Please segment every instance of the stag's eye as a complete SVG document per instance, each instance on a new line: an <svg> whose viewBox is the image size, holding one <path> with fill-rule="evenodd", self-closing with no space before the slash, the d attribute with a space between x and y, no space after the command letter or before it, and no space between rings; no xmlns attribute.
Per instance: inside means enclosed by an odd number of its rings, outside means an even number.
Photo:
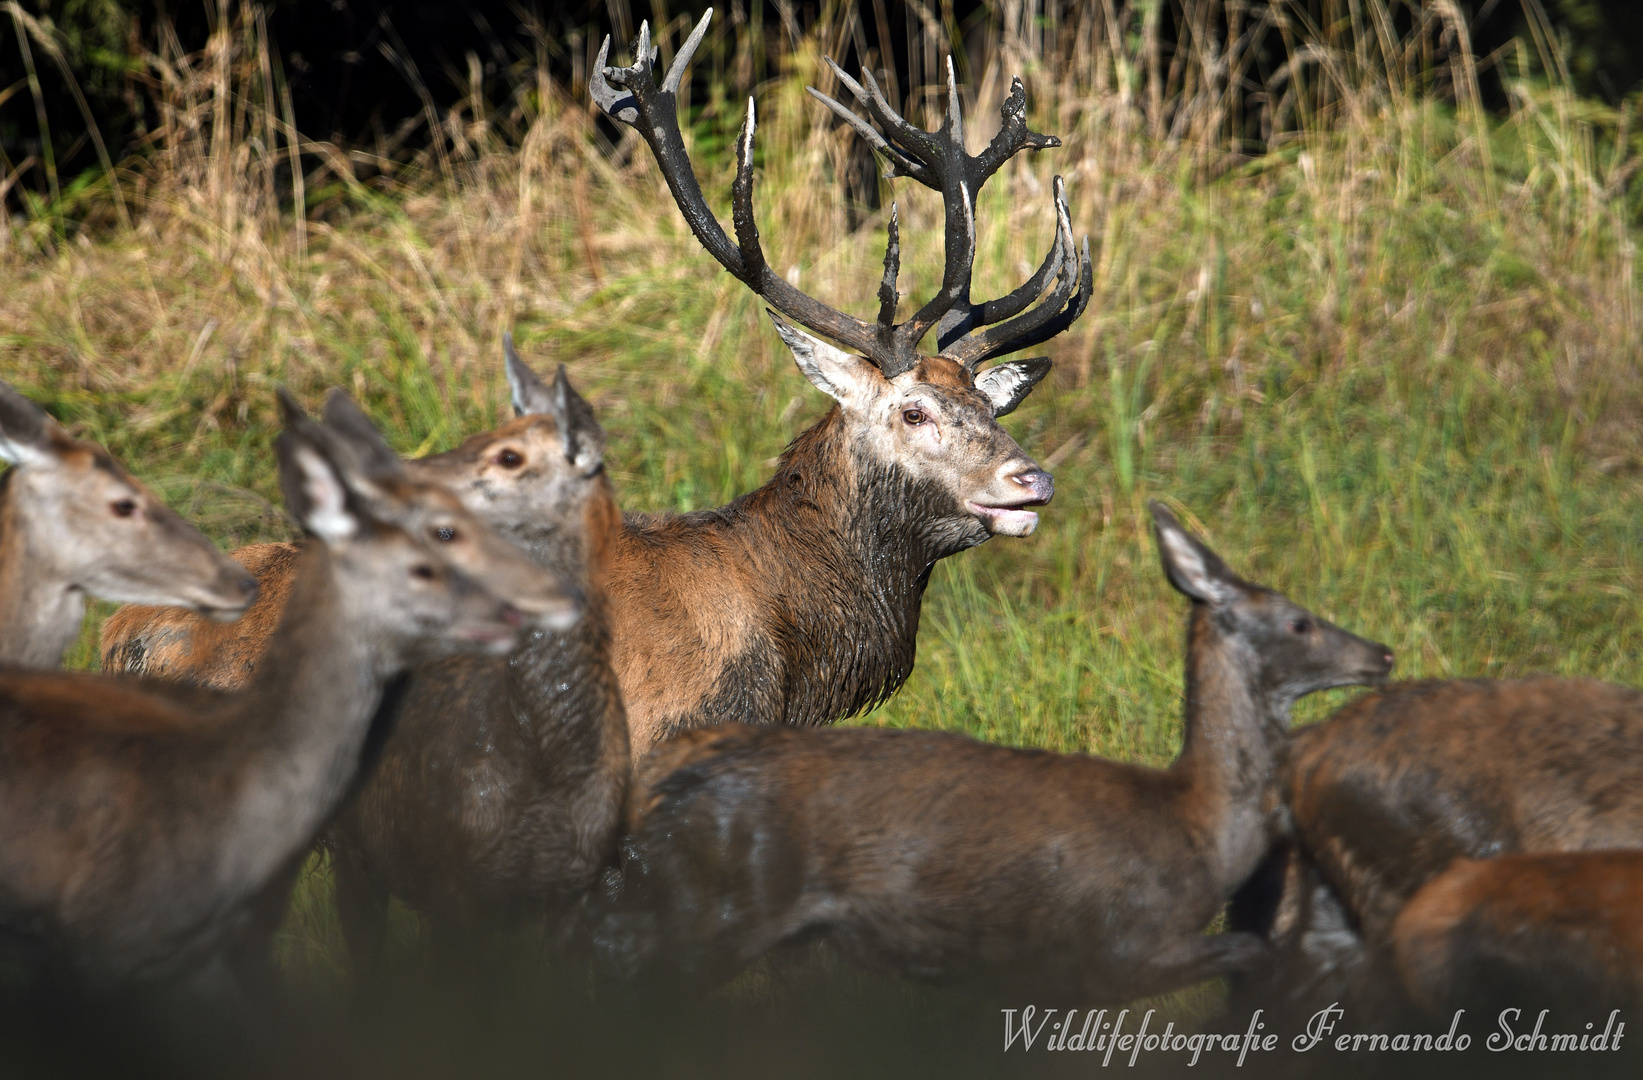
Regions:
<svg viewBox="0 0 1643 1080"><path fill-rule="evenodd" d="M458 538L458 531L452 527L445 526L434 529L434 534L437 539L442 542L452 542Z"/></svg>
<svg viewBox="0 0 1643 1080"><path fill-rule="evenodd" d="M137 505L135 501L129 498L122 498L111 503L110 508L115 517L128 518L134 515L137 509Z"/></svg>
<svg viewBox="0 0 1643 1080"><path fill-rule="evenodd" d="M524 457L513 449L503 449L496 457L496 463L507 469L516 469L524 465Z"/></svg>
<svg viewBox="0 0 1643 1080"><path fill-rule="evenodd" d="M912 426L917 426L924 423L927 419L926 415L921 409L915 408L910 408L903 411L902 418L907 425Z"/></svg>
<svg viewBox="0 0 1643 1080"><path fill-rule="evenodd" d="M1304 618L1292 621L1290 625L1291 631L1298 635L1303 635L1307 633L1312 629L1312 625L1310 621Z"/></svg>
<svg viewBox="0 0 1643 1080"><path fill-rule="evenodd" d="M414 577L425 580L431 580L437 577L437 574L433 567L426 564L419 564L412 567L410 572Z"/></svg>

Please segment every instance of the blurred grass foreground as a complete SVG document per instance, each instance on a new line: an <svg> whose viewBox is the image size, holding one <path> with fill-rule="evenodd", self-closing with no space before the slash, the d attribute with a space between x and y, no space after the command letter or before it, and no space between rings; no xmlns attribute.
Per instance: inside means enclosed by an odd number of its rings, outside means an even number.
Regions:
<svg viewBox="0 0 1643 1080"><path fill-rule="evenodd" d="M925 80L954 51L973 144L991 137L1011 74L1025 78L1033 125L1066 145L1010 164L982 193L976 293L1010 289L1049 246L1051 175L1066 176L1077 229L1097 251L1095 300L1075 330L1048 344L1056 371L1007 422L1028 452L1056 473L1058 494L1031 540L998 539L934 572L914 677L891 702L859 723L959 729L993 740L1165 763L1178 748L1184 603L1164 585L1140 509L1149 496L1174 506L1236 569L1397 650L1403 677L1561 672L1643 683L1637 547L1643 406L1635 267L1640 149L1632 112L1575 96L1537 2L1526 0L1530 37L1484 58L1473 55L1463 14L1452 0L1177 0L1178 34L1161 41L1156 1L1070 0L1056 4L1003 3L964 34L932 15L912 51ZM760 484L783 445L825 411L748 293L697 247L634 134L594 122L582 77L566 85L522 60L501 103L475 92L445 116L428 109L423 149L329 145L298 133L256 7L225 6L204 52L159 48L143 73L161 119L140 155L80 178L0 224L0 372L86 437L102 441L226 546L288 536L269 450L279 381L312 403L333 383L351 389L407 456L446 448L503 416L502 332L542 371L563 362L611 432L609 461L626 508L684 510L718 503ZM761 41L717 17L687 106L694 158L708 196L728 221L735 68L759 47L760 154L755 201L770 258L820 299L865 316L877 285L889 199L902 207L904 290L922 302L941 275L940 200L916 185L872 179L860 141L802 91L841 94L822 57L861 56L861 8L828 2L807 32L766 26ZM283 948L292 971L324 981L347 969L319 867L301 892ZM669 14L653 10L664 64L699 11ZM9 23L47 63L52 30L8 4ZM933 125L930 86L890 86L911 117ZM95 617L75 662L94 666Z"/></svg>

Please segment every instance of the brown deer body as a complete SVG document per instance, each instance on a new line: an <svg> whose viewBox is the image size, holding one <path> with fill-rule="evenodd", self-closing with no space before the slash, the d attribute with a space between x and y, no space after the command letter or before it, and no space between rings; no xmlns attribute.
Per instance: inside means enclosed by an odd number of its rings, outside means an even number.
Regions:
<svg viewBox="0 0 1643 1080"><path fill-rule="evenodd" d="M554 530L552 543L532 548L532 558L578 586L586 603L578 626L561 633L535 632L508 658L459 657L416 667L400 689L393 713L393 729L370 776L328 831L341 922L358 972L369 969L378 954L390 896L398 896L430 920L445 960L480 939L482 930L564 913L614 861L630 776L628 736L620 692L610 661L611 639L605 590L622 520L602 460L604 436L591 411L569 386L562 369L554 389L533 383L531 398L559 398L558 406L541 410L555 421L564 476L553 485L563 496L557 515L578 517Z"/></svg>
<svg viewBox="0 0 1643 1080"><path fill-rule="evenodd" d="M642 111L656 122L639 124L695 233L712 255L784 314L861 351L854 356L777 320L777 327L810 382L835 399L837 407L790 445L770 483L724 507L685 515L635 516L627 520L611 551L607 587L611 650L636 754L670 731L731 720L801 724L829 723L886 699L905 681L912 667L923 592L934 563L998 535L1026 536L1037 526L1033 508L1052 498L1053 482L998 424L1050 369L1043 358L1009 361L981 371L983 361L1051 338L1081 314L1090 296L1090 257L1074 245L1062 184L1055 183L1056 242L1036 275L1010 296L982 304L969 300L975 194L987 177L1017 151L1059 145L1026 129L1024 93L1018 84L1003 111L1004 128L982 156L965 155L955 96L946 129L921 133L889 110L868 77L867 90L845 77L890 135L871 135L908 175L942 191L948 214L947 270L941 294L904 323L894 324L899 246L893 214L879 324L862 323L804 296L765 266L751 221L751 115L739 147L736 244L731 242L703 202L678 132L674 90L708 22L704 16L660 89L651 78L647 28L633 69L601 68L592 89L619 121L632 124ZM152 613L135 613L104 624L104 667L216 683L245 677L235 649L212 656L189 642L230 637L180 615L164 616L192 629L186 640L163 634ZM454 458L441 476L479 512L500 523L455 476L471 456ZM933 328L944 348L938 356L921 356L915 346ZM607 80L621 79L630 93L618 96Z"/></svg>
<svg viewBox="0 0 1643 1080"><path fill-rule="evenodd" d="M1393 922L1413 895L1458 858L1482 859L1510 853L1548 853L1643 847L1643 691L1589 680L1543 677L1512 681L1468 680L1422 682L1387 687L1351 703L1324 722L1296 733L1277 787L1290 819L1290 840L1278 852L1240 925L1275 928L1282 958L1274 977L1280 994L1328 1000L1367 980L1385 979Z"/></svg>
<svg viewBox="0 0 1643 1080"><path fill-rule="evenodd" d="M352 783L369 725L388 680L419 657L458 651L494 652L511 646L528 611L559 627L576 618L575 600L555 579L461 508L449 491L405 479L384 445L341 436L310 421L287 399L288 427L278 444L287 503L317 538L304 546L279 628L250 686L237 694L80 674L0 671L0 940L92 983L220 976L220 952L248 917L247 906L311 839Z"/></svg>
<svg viewBox="0 0 1643 1080"><path fill-rule="evenodd" d="M1080 993L1085 1001L1111 1001L1160 992L1240 969L1264 953L1258 938L1247 934L1204 936L1203 929L1267 849L1262 800L1294 699L1321 688L1379 680L1392 666L1387 650L1324 622L1275 593L1243 582L1155 503L1158 542L1169 579L1194 602L1187 635L1187 688L1184 745L1176 763L1163 771L1085 756L1003 748L952 734L868 729L800 730L736 727L687 733L662 743L641 768L637 825L625 851L623 879L595 923L595 945L628 975L671 970L712 982L727 977L773 946L821 932L857 955L925 979L976 976Z"/></svg>
<svg viewBox="0 0 1643 1080"><path fill-rule="evenodd" d="M1619 1008L1628 1016L1643 1005L1643 850L1500 856L1485 860L1457 859L1450 868L1425 884L1400 911L1391 928L1391 952L1406 995L1430 1013L1448 1018L1456 1009L1471 1008L1490 1018L1510 1007L1531 1018L1542 1008L1581 1012L1600 1020L1607 1010Z"/></svg>
<svg viewBox="0 0 1643 1080"><path fill-rule="evenodd" d="M0 662L55 668L79 634L87 596L110 601L183 605L216 618L236 618L257 595L254 579L132 477L99 446L71 439L48 414L0 381L0 461L15 466L0 477Z"/></svg>

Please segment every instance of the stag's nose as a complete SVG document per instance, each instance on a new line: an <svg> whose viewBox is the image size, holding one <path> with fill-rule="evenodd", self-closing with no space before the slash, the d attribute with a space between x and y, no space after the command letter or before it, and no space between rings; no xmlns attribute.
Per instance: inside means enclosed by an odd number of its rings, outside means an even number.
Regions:
<svg viewBox="0 0 1643 1080"><path fill-rule="evenodd" d="M1010 476L1010 480L1028 493L1029 499L1023 505L1033 505L1047 503L1054 497L1054 482L1051 474L1036 466Z"/></svg>
<svg viewBox="0 0 1643 1080"><path fill-rule="evenodd" d="M234 582L233 586L243 597L245 605L249 605L255 601L259 593L259 585L253 576L245 575Z"/></svg>

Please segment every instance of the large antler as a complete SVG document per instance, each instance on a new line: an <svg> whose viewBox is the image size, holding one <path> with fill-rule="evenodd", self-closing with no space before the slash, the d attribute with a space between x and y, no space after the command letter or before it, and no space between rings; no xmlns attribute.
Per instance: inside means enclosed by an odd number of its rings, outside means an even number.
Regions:
<svg viewBox="0 0 1643 1080"><path fill-rule="evenodd" d="M1018 76L1001 110L1001 129L979 155L969 155L964 148L963 120L952 59L947 60L948 106L944 124L935 132L927 132L911 124L893 109L866 68L859 83L828 58L831 71L881 126L883 135L845 105L811 88L808 92L844 120L889 161L891 177L906 176L942 193L946 209L946 264L941 290L896 333L914 346L935 324L941 354L974 369L988 358L1043 342L1071 325L1087 306L1092 284L1087 237L1081 253L1074 246L1062 178L1053 181L1058 230L1052 247L1035 275L1007 296L977 305L970 297L975 241L974 220L977 194L986 181L1016 152L1061 146L1059 138L1030 131L1025 120L1025 90ZM1038 309L1021 314L1045 289L1053 274L1056 286ZM965 337L973 328L1014 319L975 336ZM886 283L881 295L893 290L891 262L887 257Z"/></svg>
<svg viewBox="0 0 1643 1080"><path fill-rule="evenodd" d="M1074 247L1062 180L1056 178L1057 237L1039 272L1018 289L998 300L976 305L969 297L975 242L975 196L981 185L1015 152L1059 145L1059 139L1030 132L1025 125L1025 94L1018 78L1004 107L1001 132L979 156L966 155L955 79L950 60L948 121L936 132L925 132L908 123L891 108L868 73L862 72L866 90L829 61L838 76L889 133L888 140L845 106L810 90L891 161L892 175L908 176L942 192L946 208L946 265L941 290L907 322L895 324L900 224L893 204L877 323L855 319L801 292L770 268L761 249L752 203L752 163L755 116L752 98L737 145L737 173L732 189L734 244L708 207L690 165L677 120L677 89L712 16L709 8L682 47L659 88L651 75L658 51L651 46L647 22L641 27L631 68L606 67L610 38L602 45L589 88L593 99L610 117L634 127L651 147L673 196L698 240L726 269L782 313L870 359L890 378L916 365L918 343L939 320L938 344L943 355L974 369L987 359L1046 340L1072 323L1086 307L1092 286L1087 239L1080 259ZM1025 308L1043 294L1052 274L1057 281L1045 303L1023 315ZM964 337L972 328L1002 322L974 336Z"/></svg>

